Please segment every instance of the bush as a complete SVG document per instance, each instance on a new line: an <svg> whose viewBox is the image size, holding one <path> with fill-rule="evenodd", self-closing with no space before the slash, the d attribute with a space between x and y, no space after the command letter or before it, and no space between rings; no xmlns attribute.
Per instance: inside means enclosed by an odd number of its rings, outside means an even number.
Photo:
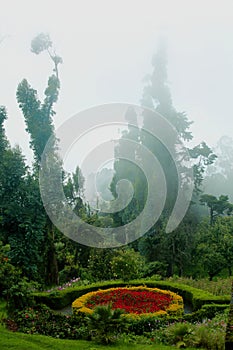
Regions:
<svg viewBox="0 0 233 350"><path fill-rule="evenodd" d="M28 282L26 277L24 277L18 283L14 284L8 288L5 292L7 295L7 308L10 314L15 312L17 310L22 310L26 307L29 306L33 306L35 303L34 296L32 293L35 288L38 287L38 284L34 282Z"/></svg>
<svg viewBox="0 0 233 350"><path fill-rule="evenodd" d="M189 342L188 341L189 346L201 347L205 349L216 350L224 350L225 348L224 344L225 334L225 329L216 328L212 329L203 323L202 325L196 326L195 332L195 336L193 340L191 338Z"/></svg>
<svg viewBox="0 0 233 350"><path fill-rule="evenodd" d="M44 305L33 307L28 307L23 310L14 313L14 321L10 319L6 320L6 324L11 327L13 321L16 326L16 330L29 334L40 334L57 338L66 339L90 339L88 328L87 330L87 324L83 318L76 316L72 315L72 316L53 313L48 307Z"/></svg>
<svg viewBox="0 0 233 350"><path fill-rule="evenodd" d="M136 252L132 249L125 249L127 250L122 250L118 251L117 255L112 258L111 263L111 269L114 277L122 279L124 281L128 281L133 278L138 278L142 277L144 268L145 266L145 262L143 258L140 254L139 252Z"/></svg>
<svg viewBox="0 0 233 350"><path fill-rule="evenodd" d="M87 316L87 323L89 331L91 335L92 339L102 344L108 344L115 343L119 338L120 333L126 331L128 323L126 319L122 317L123 311L124 310L118 309L111 310L111 304L105 306L98 306L95 308L93 313Z"/></svg>
<svg viewBox="0 0 233 350"><path fill-rule="evenodd" d="M113 275L111 269L111 261L115 253L113 249L108 249L92 248L90 252L89 258L88 261L88 268L86 272L86 276L82 273L81 277L87 279L88 279L93 282L113 279Z"/></svg>
<svg viewBox="0 0 233 350"><path fill-rule="evenodd" d="M141 336L135 335L131 333L124 333L119 335L119 343L124 344L132 344L136 345L140 344L142 345L153 344L153 340L155 339L151 339L145 336Z"/></svg>
<svg viewBox="0 0 233 350"><path fill-rule="evenodd" d="M4 295L5 299L8 300L8 291L11 287L19 282L21 278L21 272L19 269L12 265L8 257L8 255L10 251L10 246L9 244L5 245L0 241L0 262L1 266L0 273L0 295Z"/></svg>
<svg viewBox="0 0 233 350"><path fill-rule="evenodd" d="M205 319L211 319L215 317L217 313L223 313L224 311L229 309L229 304L205 304L207 305L203 305L202 308L192 313L184 315L183 319L190 322L201 322Z"/></svg>
<svg viewBox="0 0 233 350"><path fill-rule="evenodd" d="M153 331L162 329L166 326L171 322L175 321L178 322L180 318L168 317L164 317L160 318L160 317L143 316L138 319L134 319L130 320L129 331L138 336L149 334L150 336Z"/></svg>
<svg viewBox="0 0 233 350"><path fill-rule="evenodd" d="M163 343L172 345L176 345L178 347L194 347L212 350L224 350L224 342L226 325L227 313L216 315L211 321L207 319L200 323L192 324L188 322L175 323L170 325L161 331L154 332L156 336L160 335L160 339Z"/></svg>
<svg viewBox="0 0 233 350"><path fill-rule="evenodd" d="M173 345L175 345L178 347L186 347L188 343L187 339L189 335L193 334L194 328L193 324L181 322L180 323L176 323L166 328L164 332L165 339L165 343Z"/></svg>
<svg viewBox="0 0 233 350"><path fill-rule="evenodd" d="M101 343L114 343L119 339L124 342L132 343L139 339L143 334L146 329L148 333L147 342L151 337L148 331L154 331L149 325L159 320L152 319L144 319L144 328L143 325L143 319L140 320L141 328L138 326L139 322L133 322L121 317L122 310L109 310L107 306L101 307L95 311L95 315L92 319L81 313L69 316L55 313L45 305L39 305L41 306L29 307L15 313L13 319L6 320L8 328L29 334L40 334L63 339L75 339L94 340ZM134 333L134 329L133 325L137 325L136 330L142 329L138 334ZM160 328L164 326L165 322L161 322ZM129 337L126 337L125 333L126 331ZM140 338L140 341L144 341L145 339ZM103 309L106 307L107 311L103 311Z"/></svg>

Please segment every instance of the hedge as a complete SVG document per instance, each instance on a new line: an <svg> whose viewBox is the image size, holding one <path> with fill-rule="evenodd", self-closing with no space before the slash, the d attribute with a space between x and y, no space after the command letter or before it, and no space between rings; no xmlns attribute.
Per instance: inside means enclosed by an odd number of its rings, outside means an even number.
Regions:
<svg viewBox="0 0 233 350"><path fill-rule="evenodd" d="M144 279L142 280L134 280L129 282L117 281L109 281L101 283L97 283L85 286L80 286L72 287L59 291L34 293L35 299L38 304L43 303L53 309L59 310L67 306L71 305L74 300L87 293L101 289L107 289L112 287L137 286L143 285L148 287L169 290L178 294L183 297L184 301L192 306L193 312L189 314L185 314L181 316L150 317L150 315L143 317L138 320L131 320L129 327L129 331L137 335L142 335L165 326L170 323L183 321L194 322L202 322L202 320L206 318L211 319L219 312L223 312L230 304L230 296L215 296L208 292L182 284L174 282L149 280ZM230 314L226 342L226 349L232 349L232 345L231 332L233 324L233 305ZM82 319L77 323L79 323L84 326ZM73 319L73 315L70 320L70 323ZM70 324L67 319L67 325Z"/></svg>
<svg viewBox="0 0 233 350"><path fill-rule="evenodd" d="M225 309L227 309L229 308L229 304L205 304L198 310L189 314L187 314L183 315L182 319L189 322L193 323L194 322L200 322L204 319L212 319L217 313L221 313L225 311Z"/></svg>
<svg viewBox="0 0 233 350"><path fill-rule="evenodd" d="M174 292L175 292L183 297L184 301L190 303L193 309L193 311L196 311L200 309L203 305L208 304L229 304L230 300L230 296L215 296L209 292L205 291L189 286L183 284L175 283L177 282L157 281L148 281L146 283L148 287L156 285L157 286L161 288L168 289Z"/></svg>
<svg viewBox="0 0 233 350"><path fill-rule="evenodd" d="M45 304L54 310L58 310L70 305L71 305L74 300L84 294L101 289L107 289L112 287L137 286L144 285L148 287L154 288L158 288L172 291L182 296L185 302L188 302L192 307L194 311L200 310L205 304L212 305L222 305L224 309L230 302L230 296L215 296L209 292L205 291L182 284L176 283L175 282L147 280L143 279L144 280L133 280L129 282L117 281L110 281L99 283L91 284L86 286L82 286L72 287L60 291L46 292L38 292L33 294L37 303L41 303Z"/></svg>

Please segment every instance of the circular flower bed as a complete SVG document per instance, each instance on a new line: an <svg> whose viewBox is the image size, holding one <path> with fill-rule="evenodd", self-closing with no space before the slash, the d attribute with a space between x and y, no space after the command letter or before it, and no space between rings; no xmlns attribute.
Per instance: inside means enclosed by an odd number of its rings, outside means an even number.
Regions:
<svg viewBox="0 0 233 350"><path fill-rule="evenodd" d="M72 304L73 311L76 312L92 313L95 306L111 304L112 309L116 309L118 308L123 309L126 316L136 316L147 315L154 316L171 314L174 315L179 315L183 313L183 299L178 295L170 291L161 290L156 288L150 288L139 286L140 287L116 288L112 288L88 293L75 300Z"/></svg>

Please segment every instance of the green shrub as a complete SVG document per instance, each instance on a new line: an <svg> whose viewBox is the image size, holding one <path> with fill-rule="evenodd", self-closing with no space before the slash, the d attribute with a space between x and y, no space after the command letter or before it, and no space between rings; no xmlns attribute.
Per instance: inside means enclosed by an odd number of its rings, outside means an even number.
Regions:
<svg viewBox="0 0 233 350"><path fill-rule="evenodd" d="M151 337L150 337L135 335L131 333L123 333L119 335L119 343L124 344L135 344L133 345L142 344L142 345L149 344L153 344L154 340L155 339L151 339Z"/></svg>
<svg viewBox="0 0 233 350"><path fill-rule="evenodd" d="M117 252L117 256L116 254L112 259L110 263L111 265L111 269L114 277L119 279L119 278L123 280L124 281L128 281L133 278L137 278L142 277L144 268L145 266L145 262L143 258L140 254L139 252L136 252L132 249L124 249L126 250L121 250Z"/></svg>
<svg viewBox="0 0 233 350"><path fill-rule="evenodd" d="M82 271L81 277L87 279L88 279L92 282L107 280L113 279L113 275L111 269L111 261L115 253L113 249L107 249L93 248L90 250L90 254L88 260L88 264L86 274L82 275L84 271Z"/></svg>
<svg viewBox="0 0 233 350"><path fill-rule="evenodd" d="M217 315L211 320L207 319L200 323L192 324L188 322L175 323L170 325L159 331L155 331L155 337L159 335L162 342L166 344L175 345L178 347L194 347L211 350L224 350L224 344L225 332L226 326L227 314L225 311L224 313Z"/></svg>
<svg viewBox="0 0 233 350"><path fill-rule="evenodd" d="M51 311L47 306L40 305L40 306L26 308L23 310L15 312L13 320L15 324L16 324L16 330L26 333L31 334L40 334L50 336L57 338L66 339L89 339L89 332L87 328L87 324L84 319L77 316L72 315L72 316L60 314L56 314ZM12 325L12 320L10 319L6 320L7 325Z"/></svg>
<svg viewBox="0 0 233 350"><path fill-rule="evenodd" d="M183 317L184 320L191 322L201 322L205 319L211 319L215 317L217 313L223 313L224 311L229 309L229 304L206 304L201 307L201 309L189 314L185 314Z"/></svg>
<svg viewBox="0 0 233 350"><path fill-rule="evenodd" d="M123 316L122 318L123 310L117 309L112 310L110 304L108 305L98 306L95 308L93 313L86 316L87 320L87 325L92 338L94 340L102 344L108 344L115 343L119 338L120 333L123 333L127 328L128 322Z"/></svg>
<svg viewBox="0 0 233 350"><path fill-rule="evenodd" d="M136 335L142 336L141 335L149 334L155 330L161 329L168 325L171 322L178 322L179 320L178 318L170 317L169 316L165 317L166 316L160 317L142 316L138 319L134 319L130 320L129 329L129 331Z"/></svg>
<svg viewBox="0 0 233 350"><path fill-rule="evenodd" d="M164 332L164 342L168 344L175 345L178 347L186 347L188 342L187 343L187 339L189 335L193 335L194 330L194 326L192 324L185 322L178 322L178 323L171 324L173 325L167 327Z"/></svg>
<svg viewBox="0 0 233 350"><path fill-rule="evenodd" d="M78 339L89 340L93 339L104 344L114 343L118 338L119 334L126 331L128 323L126 319L121 317L122 310L111 310L111 306L101 306L97 307L92 315L88 316L82 314L68 315L54 313L51 309L44 305L39 305L41 306L28 307L23 310L15 311L13 319L7 319L6 324L11 328L14 322L14 329L28 334L40 334L63 339Z"/></svg>
<svg viewBox="0 0 233 350"><path fill-rule="evenodd" d="M35 303L33 292L38 285L37 283L33 282L28 282L27 277L23 277L18 283L14 284L8 288L5 292L6 294L7 292L7 308L9 312L9 313L13 313L17 310L22 310L26 307L29 306L33 306Z"/></svg>
<svg viewBox="0 0 233 350"><path fill-rule="evenodd" d="M21 277L21 271L17 268L11 264L10 260L8 257L10 250L10 246L9 244L5 245L4 246L1 240L0 243L0 262L1 266L0 271L0 296L4 295L5 299L8 300L9 298L8 291L12 286L17 284L20 281Z"/></svg>
<svg viewBox="0 0 233 350"><path fill-rule="evenodd" d="M204 324L198 326L196 326L195 333L195 337L194 339L189 341L188 344L190 346L200 347L205 349L216 350L223 350L225 349L224 345L225 333L225 329L220 329L218 328L212 329Z"/></svg>

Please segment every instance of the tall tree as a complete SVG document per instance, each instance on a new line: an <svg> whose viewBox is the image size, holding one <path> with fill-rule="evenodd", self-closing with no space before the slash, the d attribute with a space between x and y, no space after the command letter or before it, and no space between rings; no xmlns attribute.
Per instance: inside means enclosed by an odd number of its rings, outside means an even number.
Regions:
<svg viewBox="0 0 233 350"><path fill-rule="evenodd" d="M135 161L137 156L137 149L134 145L140 142L139 137L139 127L133 127L132 124L137 125L137 117L136 113L133 108L130 107L126 113L125 118L128 123L128 129L124 131L122 137L119 141L115 148L114 176L110 187L114 198L117 198L116 186L119 180L124 179L128 179L131 183L134 188L134 197L128 207L120 212L113 215L114 219L116 225L123 225L130 221L133 215L134 217L139 210L139 200L137 198L139 195L139 187L136 186L136 182L141 178L142 174ZM130 143L125 144L123 140L130 140L136 143L128 144ZM122 159L122 157L126 154L132 160ZM143 200L141 200L141 204L143 205ZM127 152L125 152L125 148L127 148Z"/></svg>
<svg viewBox="0 0 233 350"><path fill-rule="evenodd" d="M27 128L27 132L30 134L31 142L31 146L34 152L35 160L37 165L39 164L43 151L48 140L53 134L54 130L52 118L55 114L53 107L57 101L60 87L60 82L58 76L58 64L62 62L61 58L54 53L53 55L49 50L52 46L52 43L48 35L42 33L32 40L31 50L36 54L38 54L45 50L47 51L54 65L55 74L51 75L48 80L48 84L44 92L45 96L44 100L41 102L38 97L37 91L32 88L25 78L19 85L17 91L17 100L24 116Z"/></svg>
<svg viewBox="0 0 233 350"><path fill-rule="evenodd" d="M192 135L189 129L191 124L184 112L178 112L174 107L168 83L167 72L167 62L165 45L161 45L152 62L153 69L152 73L148 78L143 91L142 106L149 107L143 111L143 116L142 128L138 128L138 132L130 133L130 126L128 132L122 136L122 141L125 136L134 140L138 146L143 145L152 152L154 156L159 162L164 172L166 180L167 194L165 206L162 214L156 225L150 229L146 236L141 239L139 245L140 250L145 252L144 246L148 246L153 247L154 253L150 252L147 258L157 260L162 258L159 252L161 248L166 246L167 254L165 254L167 261L162 260L168 267L167 274L172 274L176 265L182 275L183 267L187 261L191 253L192 248L184 238L186 232L191 232L188 227L193 220L194 213L189 209L188 213L189 217L176 231L169 233L165 233L166 223L170 215L176 201L179 184L180 179L183 179L182 173L179 180L177 172L176 164L179 164L179 170L185 174L187 167L184 161L186 157L179 148L179 140L186 142L192 140ZM143 208L147 198L147 183L145 177L140 172L135 170L136 167L131 164L123 164L123 161L115 160L115 173L114 180L112 184L112 191L118 180L123 178L128 179L134 186L134 197L130 204L124 211L114 214L114 220L117 225L121 225L134 219ZM194 165L194 176L196 193L199 193L199 188L203 180L203 175L207 165L214 161L215 157L212 152L204 142L189 151ZM166 145L159 139L159 127L155 121L154 115L151 110L161 114L176 130L172 137L167 136ZM137 145L132 151L135 159L138 158ZM156 181L156 174L154 174L154 186L160 186ZM173 150L173 155L168 151L167 145ZM165 140L166 138L166 130L163 130ZM121 147L121 139L118 146ZM154 138L153 134L158 136ZM116 147L116 155L118 150Z"/></svg>
<svg viewBox="0 0 233 350"><path fill-rule="evenodd" d="M44 92L45 96L44 100L40 101L37 94L37 91L32 88L25 78L19 85L17 91L17 100L24 116L27 128L26 129L30 135L30 143L34 153L35 163L35 175L38 181L38 171L42 154L46 144L50 137L54 137L54 162L59 163L55 153L55 147L56 143L52 118L56 113L53 109L54 105L57 101L60 87L60 83L58 75L58 66L63 60L56 54L52 47L52 42L47 34L42 33L32 40L31 47L32 52L36 54L46 51L53 63L54 67L54 73L49 77L47 86ZM58 283L58 270L55 247L54 244L56 229L44 211L44 214L46 218L46 227L47 233L45 241L45 258L46 262L45 271L48 283Z"/></svg>

